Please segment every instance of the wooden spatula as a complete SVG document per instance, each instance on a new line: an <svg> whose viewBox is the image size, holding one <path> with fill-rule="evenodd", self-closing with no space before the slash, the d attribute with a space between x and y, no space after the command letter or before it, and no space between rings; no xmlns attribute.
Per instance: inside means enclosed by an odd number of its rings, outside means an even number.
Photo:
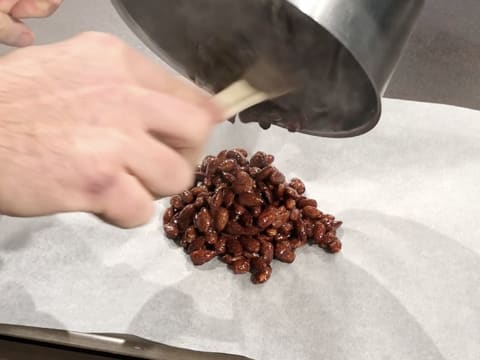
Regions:
<svg viewBox="0 0 480 360"><path fill-rule="evenodd" d="M296 89L296 82L290 74L282 72L276 67L264 61L259 61L250 68L242 78L218 93L214 97L214 101L223 109L227 118L232 117L246 109L258 104L264 101L276 98L286 94Z"/></svg>

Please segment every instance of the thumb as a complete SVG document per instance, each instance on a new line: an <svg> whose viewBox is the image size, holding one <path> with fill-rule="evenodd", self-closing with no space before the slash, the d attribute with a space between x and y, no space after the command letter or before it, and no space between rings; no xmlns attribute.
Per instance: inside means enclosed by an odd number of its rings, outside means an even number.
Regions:
<svg viewBox="0 0 480 360"><path fill-rule="evenodd" d="M53 14L61 4L63 0L19 0L10 12L11 15L17 18L36 18L47 17Z"/></svg>
<svg viewBox="0 0 480 360"><path fill-rule="evenodd" d="M33 44L34 40L34 35L32 31L23 23L19 20L15 19L4 13L0 12L0 43L2 43L10 46L23 47L28 46Z"/></svg>

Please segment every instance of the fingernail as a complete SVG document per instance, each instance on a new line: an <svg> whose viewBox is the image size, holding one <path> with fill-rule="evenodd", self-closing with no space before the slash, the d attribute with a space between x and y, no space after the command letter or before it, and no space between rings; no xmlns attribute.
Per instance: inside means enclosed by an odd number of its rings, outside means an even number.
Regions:
<svg viewBox="0 0 480 360"><path fill-rule="evenodd" d="M19 47L25 47L33 44L34 40L34 36L32 32L22 32L17 38L15 42L15 45Z"/></svg>
<svg viewBox="0 0 480 360"><path fill-rule="evenodd" d="M37 9L43 11L49 11L53 9L56 9L62 2L62 0L45 0L43 1L37 2Z"/></svg>

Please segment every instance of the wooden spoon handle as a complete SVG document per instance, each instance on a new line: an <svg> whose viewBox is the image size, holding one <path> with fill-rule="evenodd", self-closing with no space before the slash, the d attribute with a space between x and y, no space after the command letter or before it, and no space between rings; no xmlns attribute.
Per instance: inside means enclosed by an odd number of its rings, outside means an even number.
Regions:
<svg viewBox="0 0 480 360"><path fill-rule="evenodd" d="M279 92L266 93L258 90L250 85L247 81L242 79L234 83L214 96L214 101L223 109L227 118L232 117L244 110L267 100L272 99L290 92L288 90L278 91Z"/></svg>

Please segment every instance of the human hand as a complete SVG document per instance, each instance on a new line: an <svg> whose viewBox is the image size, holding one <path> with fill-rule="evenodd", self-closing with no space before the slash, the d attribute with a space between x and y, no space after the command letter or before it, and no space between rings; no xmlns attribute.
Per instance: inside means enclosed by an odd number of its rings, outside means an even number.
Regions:
<svg viewBox="0 0 480 360"><path fill-rule="evenodd" d="M90 212L113 224L123 227L134 227L145 223L153 216L153 199L181 192L193 183L194 165L200 156L211 129L223 116L208 96L195 87L172 75L111 35L95 33L86 33L65 42L46 46L34 46L15 51L0 59L0 213L13 216L35 216L74 211Z"/></svg>
<svg viewBox="0 0 480 360"><path fill-rule="evenodd" d="M32 18L38 18L50 16L59 7L63 0L0 0L0 43L18 47L30 46L34 41L34 33L19 19Z"/></svg>

